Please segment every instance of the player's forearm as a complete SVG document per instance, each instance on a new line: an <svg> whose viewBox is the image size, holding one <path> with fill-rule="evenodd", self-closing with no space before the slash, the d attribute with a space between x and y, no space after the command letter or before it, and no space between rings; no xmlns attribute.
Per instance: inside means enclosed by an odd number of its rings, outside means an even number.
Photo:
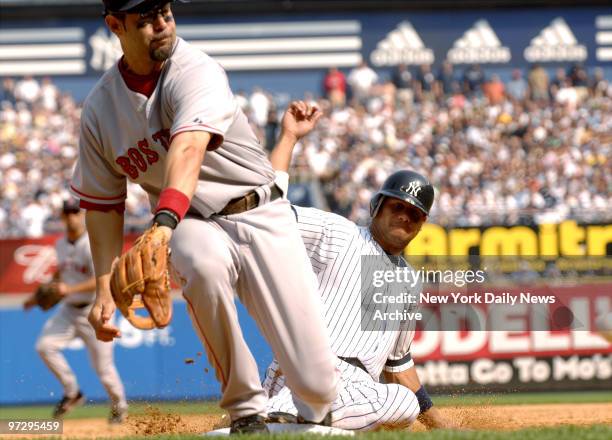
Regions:
<svg viewBox="0 0 612 440"><path fill-rule="evenodd" d="M110 284L109 286L110 273L113 260L121 254L123 243L123 215L120 214L113 210L106 212L88 210L86 214L86 223L90 242L95 274L95 285L97 294L110 294Z"/></svg>
<svg viewBox="0 0 612 440"><path fill-rule="evenodd" d="M96 287L96 277L91 277L91 278L83 282L70 285L67 285L66 290L66 294L69 295L77 293L94 291Z"/></svg>
<svg viewBox="0 0 612 440"><path fill-rule="evenodd" d="M198 181L202 163L204 159L207 146L211 139L211 135L208 132L196 131L181 133L176 136L171 145L166 160L165 176L163 188L172 188L181 192L190 200L193 196Z"/></svg>
<svg viewBox="0 0 612 440"><path fill-rule="evenodd" d="M275 170L288 172L290 166L293 150L299 139L290 133L282 132L280 137L275 147L270 154L269 160Z"/></svg>
<svg viewBox="0 0 612 440"><path fill-rule="evenodd" d="M422 386L418 377L416 370L417 369L413 366L406 370L396 373L384 372L386 383L394 383L402 385L408 388L412 391L416 393Z"/></svg>

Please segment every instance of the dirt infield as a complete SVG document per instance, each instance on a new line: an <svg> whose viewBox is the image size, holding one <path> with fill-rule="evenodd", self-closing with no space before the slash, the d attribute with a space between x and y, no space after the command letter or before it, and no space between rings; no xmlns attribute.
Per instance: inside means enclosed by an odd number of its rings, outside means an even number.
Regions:
<svg viewBox="0 0 612 440"><path fill-rule="evenodd" d="M450 407L442 407L441 411L461 426L469 429L492 430L514 430L524 428L563 425L575 425L612 424L612 403L583 403L579 404L506 405ZM211 430L221 420L219 415L189 415L167 414L153 408L144 415L131 416L125 424L120 426L109 426L104 419L65 420L63 436L71 438L119 437L129 435L200 433ZM415 423L413 430L418 431L425 430L421 424Z"/></svg>

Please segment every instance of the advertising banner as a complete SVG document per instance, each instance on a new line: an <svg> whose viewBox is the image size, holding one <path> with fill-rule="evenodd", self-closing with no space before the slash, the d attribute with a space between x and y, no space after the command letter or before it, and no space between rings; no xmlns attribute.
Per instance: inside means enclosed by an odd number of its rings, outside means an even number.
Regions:
<svg viewBox="0 0 612 440"><path fill-rule="evenodd" d="M587 65L604 64L612 60L612 17L609 8L588 8L504 9L498 10L476 9L353 13L295 14L290 21L283 15L249 17L237 15L227 18L181 16L179 6L175 11L179 20L178 35L191 42L213 57L229 72L267 72L300 71L332 67L351 68L365 61L376 67L391 67L403 63L408 65L439 64L445 61L458 65L472 64L521 66L533 63L582 63ZM97 76L115 62L120 54L119 42L107 29L100 18L82 21L54 19L47 22L3 22L0 34L0 75L42 75Z"/></svg>
<svg viewBox="0 0 612 440"><path fill-rule="evenodd" d="M184 301L175 301L173 319L169 327L147 331L135 329L121 315L116 320L123 336L114 343L114 359L129 399L166 400L211 399L220 396L220 387L215 378L215 373L208 363L205 351L194 331ZM62 398L62 389L58 381L49 371L35 350L36 341L45 322L57 309L44 313L37 308L27 312L17 308L0 309L0 405L43 403L55 403ZM106 401L107 396L89 361L87 352L81 340L76 338L63 353L76 375L81 389L88 399L96 401ZM242 306L238 305L239 315L245 338L259 366L261 375L272 359L271 351L259 333L256 326Z"/></svg>
<svg viewBox="0 0 612 440"><path fill-rule="evenodd" d="M423 284L418 309L411 311L417 330L411 348L421 380L433 392L445 392L596 389L612 387L612 346L597 333L595 324L601 317L612 316L612 286L609 256L558 256L578 245L584 254L608 250L610 225L565 225L546 230L529 228L516 235L515 244L535 239L535 249L541 249L542 243L556 243L557 257L542 255L523 259L497 257L493 259L471 255L459 260L468 263L464 267L451 259L433 270L413 255L407 257ZM36 341L45 322L57 309L44 313L37 309L28 312L22 311L19 301L39 283L46 281L54 269L53 243L57 237L1 241L0 301L5 304L0 310L0 404L53 402L59 399L62 389L35 352ZM219 387L202 346L195 334L183 301L176 300L173 321L164 330L138 331L121 317L116 318L123 335L115 344L115 359L130 399L201 399L219 397ZM65 352L86 395L93 400L104 400L106 395L89 363L83 344L76 340ZM243 307L238 305L243 332L262 375L273 354ZM510 228L493 227L470 230L443 230L445 241L457 236L470 239L456 249L479 248L496 233L507 237L497 243L507 243ZM387 299L399 304L406 294L388 289ZM380 303L382 297L376 290L365 305ZM383 278L375 270L372 274L372 285L379 285ZM580 232L568 235L565 228Z"/></svg>

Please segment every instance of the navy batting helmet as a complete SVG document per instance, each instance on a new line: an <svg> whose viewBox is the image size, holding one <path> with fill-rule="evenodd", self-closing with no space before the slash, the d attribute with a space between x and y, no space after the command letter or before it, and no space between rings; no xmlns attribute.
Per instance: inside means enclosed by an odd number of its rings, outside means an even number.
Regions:
<svg viewBox="0 0 612 440"><path fill-rule="evenodd" d="M430 182L422 175L413 171L407 170L401 170L393 174L386 179L381 188L372 198L370 204L370 214L373 219L378 212L381 206L385 196L399 199L411 204L419 209L426 215L428 215L434 200L434 189Z"/></svg>
<svg viewBox="0 0 612 440"><path fill-rule="evenodd" d="M171 3L175 0L102 0L105 8L105 12L110 13L139 13L146 12L157 6L167 3Z"/></svg>

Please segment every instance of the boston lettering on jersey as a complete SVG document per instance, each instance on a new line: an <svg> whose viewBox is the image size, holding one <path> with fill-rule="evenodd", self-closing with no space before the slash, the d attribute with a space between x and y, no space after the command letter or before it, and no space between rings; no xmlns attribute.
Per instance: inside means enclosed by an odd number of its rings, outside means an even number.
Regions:
<svg viewBox="0 0 612 440"><path fill-rule="evenodd" d="M126 155L118 156L115 161L131 179L138 179L139 172L146 172L149 166L159 161L159 154L151 148L146 138L137 142L137 148L132 147L128 148ZM169 129L163 129L158 131L152 136L155 141L160 142L165 150L168 151L169 145Z"/></svg>

